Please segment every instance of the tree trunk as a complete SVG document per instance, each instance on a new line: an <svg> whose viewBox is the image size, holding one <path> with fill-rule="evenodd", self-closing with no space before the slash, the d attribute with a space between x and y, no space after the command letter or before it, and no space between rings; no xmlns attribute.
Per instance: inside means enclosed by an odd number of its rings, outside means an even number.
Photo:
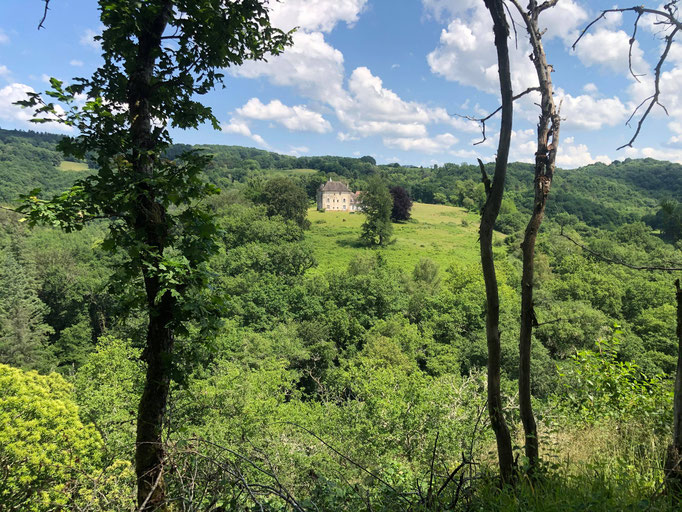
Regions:
<svg viewBox="0 0 682 512"><path fill-rule="evenodd" d="M512 0L524 20L533 52L531 56L538 77L541 96L541 112L537 128L537 150L535 156L534 181L534 205L532 214L525 231L524 239L521 245L523 258L523 267L521 287L521 320L519 340L519 395L520 415L524 427L525 441L525 451L531 474L536 467L539 453L537 429L531 402L531 344L533 327L537 322L534 309L533 292L535 244L542 221L555 170L555 163L559 138L560 118L553 100L553 86L551 78L551 68L548 64L541 39L541 32L538 25L538 18L543 9L533 0L529 4L527 13L516 0Z"/></svg>
<svg viewBox="0 0 682 512"><path fill-rule="evenodd" d="M129 78L128 91L128 106L131 125L130 132L133 149L132 170L139 180L134 229L144 234L148 255L142 256L148 265L142 265L149 318L146 345L143 356L147 364L146 380L138 411L135 460L138 486L138 506L141 511L164 510L165 490L163 475L164 451L162 441L162 430L170 384L171 360L174 338L171 325L176 301L168 291L159 297L162 285L157 269L167 242L168 230L165 207L155 199L152 189L145 181L153 178L157 141L153 134L150 104L152 92L151 84L163 33L166 28L171 12L170 1L159 7L158 15L150 20L149 24L140 28L136 65Z"/></svg>
<svg viewBox="0 0 682 512"><path fill-rule="evenodd" d="M480 161L487 198L482 211L480 230L480 244L481 260L486 292L486 330L488 350L488 409L496 439L501 479L506 483L511 482L513 477L513 456L510 434L504 417L500 386L500 362L501 356L499 314L500 304L492 244L493 230L501 205L505 182L512 127L513 109L513 102L508 47L509 27L507 23L502 0L484 0L492 18L497 52L502 105L502 117L493 184L488 179L483 165Z"/></svg>
<svg viewBox="0 0 682 512"><path fill-rule="evenodd" d="M677 319L677 327L676 332L678 340L678 358L674 391L673 441L668 450L668 454L665 466L666 480L666 484L669 494L678 501L682 492L682 289L680 285L680 279L675 281L676 289Z"/></svg>

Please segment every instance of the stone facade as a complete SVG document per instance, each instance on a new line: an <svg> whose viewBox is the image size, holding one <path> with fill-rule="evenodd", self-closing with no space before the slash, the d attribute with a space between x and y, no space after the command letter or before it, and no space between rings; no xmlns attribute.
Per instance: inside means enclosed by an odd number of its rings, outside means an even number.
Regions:
<svg viewBox="0 0 682 512"><path fill-rule="evenodd" d="M333 181L331 179L319 187L317 194L317 209L319 210L356 212L361 210L361 205L359 197L360 192L352 192L345 183Z"/></svg>

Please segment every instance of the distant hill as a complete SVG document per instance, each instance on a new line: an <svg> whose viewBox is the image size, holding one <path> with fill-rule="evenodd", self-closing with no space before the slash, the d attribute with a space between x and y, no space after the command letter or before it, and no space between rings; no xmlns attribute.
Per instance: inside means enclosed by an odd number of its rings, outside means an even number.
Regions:
<svg viewBox="0 0 682 512"><path fill-rule="evenodd" d="M36 188L42 189L45 197L59 192L69 187L75 180L88 174L87 166L82 164L70 167L62 164L64 160L62 156L56 149L56 145L62 136L30 131L6 130L0 129L0 203L8 204L16 201L20 194L25 194Z"/></svg>
<svg viewBox="0 0 682 512"><path fill-rule="evenodd" d="M178 144L168 149L167 156L172 158L189 149L200 149L213 155L213 161L206 174L208 180L225 188L236 182L244 182L253 177L286 172L301 178L311 194L315 187L314 173L345 179L356 189L360 189L366 176L378 168L391 183L407 188L415 200L424 203L463 206L475 211L484 198L478 165L448 164L430 167L402 166L396 163L376 166L373 157L306 156L296 157L242 146L202 145L193 146ZM655 211L662 199L682 197L682 165L647 158L616 161L609 165L595 164L576 169L558 171L548 207L549 217L565 211L585 222L596 227L610 227L639 220ZM61 136L36 132L0 129L0 202L9 203L34 188L41 188L43 197L59 192L90 172L82 162L66 162L54 148ZM512 162L509 167L507 196L521 213L528 213L532 204L532 165Z"/></svg>

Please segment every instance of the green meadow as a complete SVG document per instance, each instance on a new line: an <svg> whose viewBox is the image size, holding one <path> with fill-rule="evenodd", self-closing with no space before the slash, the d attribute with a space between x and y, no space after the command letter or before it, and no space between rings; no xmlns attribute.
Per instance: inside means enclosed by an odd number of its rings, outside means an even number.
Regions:
<svg viewBox="0 0 682 512"><path fill-rule="evenodd" d="M352 259L363 253L370 254L381 252L389 264L411 271L420 259L429 258L439 264L442 270L454 263L474 264L479 262L478 235L479 216L468 212L462 208L440 205L414 203L411 220L406 223L394 224L393 242L383 249L374 249L366 247L358 242L364 217L362 213L330 212L320 212L313 208L308 211L308 218L311 222L311 227L306 237L313 245L318 264L316 271L345 268ZM504 235L496 234L500 238Z"/></svg>
<svg viewBox="0 0 682 512"><path fill-rule="evenodd" d="M58 167L59 170L64 171L72 172L73 171L87 171L89 168L87 163L81 162L75 162L67 161L63 160Z"/></svg>

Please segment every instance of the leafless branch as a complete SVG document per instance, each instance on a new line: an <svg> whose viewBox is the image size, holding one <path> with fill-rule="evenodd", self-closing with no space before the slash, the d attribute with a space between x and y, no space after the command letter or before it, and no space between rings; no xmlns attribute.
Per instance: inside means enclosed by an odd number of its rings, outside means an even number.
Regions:
<svg viewBox="0 0 682 512"><path fill-rule="evenodd" d="M661 106L666 113L666 116L668 114L667 109L659 102L660 92L660 78L662 67L668 55L676 34L680 30L676 26L671 33L666 36L666 46L655 68L655 75L654 86L655 90L649 102L647 109L639 120L635 133L632 137L629 142L617 148L618 149L622 149L626 147L631 147L638 136L640 132L644 122L655 105Z"/></svg>
<svg viewBox="0 0 682 512"><path fill-rule="evenodd" d="M629 70L634 79L638 82L640 82L638 77L644 74L636 74L633 69L632 64L632 52L636 38L638 27L638 23L644 13L638 13L637 17L633 25L633 32L631 37L629 41L629 49L628 62Z"/></svg>
<svg viewBox="0 0 682 512"><path fill-rule="evenodd" d="M47 17L49 6L50 0L44 0L44 12L42 17L37 28L39 29L37 30L44 29L44 23Z"/></svg>
<svg viewBox="0 0 682 512"><path fill-rule="evenodd" d="M482 135L483 139L473 144L478 145L483 143L487 140L486 131L486 122L492 118L495 115L502 110L502 106L497 108L497 109L486 116L481 118L472 117L467 115L455 114L455 116L472 121L476 122L481 124ZM512 101L516 101L526 95L532 92L536 92L540 91L540 87L530 87L522 92L512 97Z"/></svg>
<svg viewBox="0 0 682 512"><path fill-rule="evenodd" d="M682 267L645 266L634 265L621 260L617 260L596 252L565 234L562 227L560 235L585 251L599 259L608 263L616 264L628 268L635 270L660 271L665 271L669 272L676 271L682 271Z"/></svg>
<svg viewBox="0 0 682 512"><path fill-rule="evenodd" d="M572 45L573 51L583 37L596 23L605 18L608 13L619 13L632 12L637 14L633 26L633 32L629 42L629 72L639 83L639 75L635 73L632 64L632 52L636 39L639 21L644 14L650 14L661 18L655 23L672 29L671 33L665 36L666 45L658 60L655 70L654 87L654 93L646 99L635 109L626 123L628 125L640 108L647 103L647 108L640 118L634 134L628 142L616 148L620 150L627 147L632 147L640 132L645 121L655 105L659 106L668 114L666 107L659 102L660 92L660 80L662 67L666 60L675 37L682 28L682 23L677 16L676 0L663 5L663 10L647 8L643 6L635 6L624 8L614 8L601 11L600 15L586 26Z"/></svg>

